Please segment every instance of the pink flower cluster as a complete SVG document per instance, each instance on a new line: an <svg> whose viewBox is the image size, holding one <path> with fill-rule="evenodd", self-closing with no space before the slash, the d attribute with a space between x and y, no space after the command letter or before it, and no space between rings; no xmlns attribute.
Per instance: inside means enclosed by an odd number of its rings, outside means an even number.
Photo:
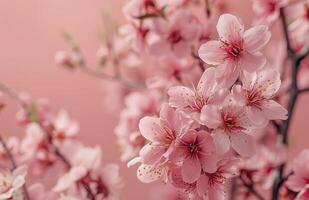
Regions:
<svg viewBox="0 0 309 200"><path fill-rule="evenodd" d="M122 186L122 181L119 175L119 167L115 164L103 164L102 159L102 153L99 146L93 147L87 147L80 142L77 137L79 126L77 122L71 119L65 110L60 110L56 116L52 114L46 101L44 100L33 101L21 98L24 107L17 114L18 121L25 127L25 135L21 140L14 137L8 138L5 146L0 146L0 159L1 163L0 180L0 199L6 200L11 199L32 199L37 200L48 199L52 200L61 199L86 199L91 195L92 199L100 199L115 200L119 199L119 190ZM45 182L39 179L43 176L50 176L49 184L55 182L52 188L45 187ZM22 188L26 182L31 181L31 185L27 184L28 188ZM11 165L19 167L10 172ZM26 180L26 173L28 175Z"/></svg>
<svg viewBox="0 0 309 200"><path fill-rule="evenodd" d="M241 4L234 1L221 0L130 0L122 9L128 22L112 30L108 21L104 21L107 29L106 44L101 46L97 53L99 70L89 67L73 40L69 40L72 52L58 54L57 59L58 63L69 68L79 69L98 78L111 80L123 84L125 88L109 88L107 107L121 107L119 122L115 129L121 151L121 160L127 162L129 166L139 163L137 177L143 182L148 183L160 180L169 184L170 192L165 199L207 199L211 200L256 198L263 199L293 198L306 199L308 194L308 182L301 168L306 168L303 160L297 161L290 174L285 169L290 163L287 155L289 124L297 98L301 93L309 91L308 66L308 1L301 2L284 0L262 0L242 1L250 6L251 12L244 9ZM308 152L300 155L306 158Z"/></svg>

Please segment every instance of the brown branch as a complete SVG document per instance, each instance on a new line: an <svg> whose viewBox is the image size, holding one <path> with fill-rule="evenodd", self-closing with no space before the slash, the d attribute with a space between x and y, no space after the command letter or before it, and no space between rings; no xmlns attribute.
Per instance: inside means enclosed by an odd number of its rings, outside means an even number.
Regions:
<svg viewBox="0 0 309 200"><path fill-rule="evenodd" d="M239 178L243 184L243 186L244 186L255 196L260 200L264 200L264 199L255 189L253 184L251 183L247 183L242 177L241 175Z"/></svg>

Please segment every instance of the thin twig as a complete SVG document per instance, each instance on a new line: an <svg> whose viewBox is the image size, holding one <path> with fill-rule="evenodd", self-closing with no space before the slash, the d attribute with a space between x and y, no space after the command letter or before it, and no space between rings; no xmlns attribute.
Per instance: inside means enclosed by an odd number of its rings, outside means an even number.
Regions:
<svg viewBox="0 0 309 200"><path fill-rule="evenodd" d="M239 178L242 182L245 187L255 196L260 200L264 200L264 199L255 189L253 184L252 183L248 183L240 176Z"/></svg>
<svg viewBox="0 0 309 200"><path fill-rule="evenodd" d="M299 93L302 93L309 92L309 87L307 88L299 89Z"/></svg>
<svg viewBox="0 0 309 200"><path fill-rule="evenodd" d="M134 88L137 89L145 89L147 88L143 85L139 83L133 81L127 80L122 78L119 71L118 66L116 67L115 74L113 75L108 74L104 72L95 70L87 66L86 62L82 54L80 49L76 44L72 38L68 33L64 33L64 38L65 40L76 57L79 59L76 64L81 70L87 74L103 80L112 81L118 82L128 87ZM115 58L114 60L114 65L115 63Z"/></svg>
<svg viewBox="0 0 309 200"><path fill-rule="evenodd" d="M205 6L206 14L207 18L210 18L211 14L211 12L209 0L205 0Z"/></svg>

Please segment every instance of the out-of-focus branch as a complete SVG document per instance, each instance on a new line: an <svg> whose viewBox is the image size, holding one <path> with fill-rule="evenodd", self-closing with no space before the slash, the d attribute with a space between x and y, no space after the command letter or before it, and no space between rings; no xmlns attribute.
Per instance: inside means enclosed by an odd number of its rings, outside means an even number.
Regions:
<svg viewBox="0 0 309 200"><path fill-rule="evenodd" d="M11 152L2 136L1 135L0 133L0 143L2 146L12 166L12 171L17 168L17 164L12 153ZM27 188L25 184L23 187L24 197L26 200L30 200L29 194Z"/></svg>
<svg viewBox="0 0 309 200"><path fill-rule="evenodd" d="M205 2L205 9L207 18L210 18L211 14L211 12L209 0L204 0Z"/></svg>
<svg viewBox="0 0 309 200"><path fill-rule="evenodd" d="M61 152L58 147L54 144L54 139L53 141L52 135L44 126L40 121L36 121L37 125L45 132L47 139L48 142L50 146L53 150L53 152L59 159L59 160L63 162L69 170L72 166L68 160ZM3 83L0 82L0 91L4 92L6 94L10 97L22 107L22 109L28 110L28 106L19 96L15 91ZM86 191L87 193L87 197L91 200L95 200L95 196L92 192L88 184L83 181L82 180L82 185ZM0 141L3 146L6 151L7 149L8 157L13 160L11 160L13 167L16 168L16 163L14 160L12 155L6 145L3 139L0 136ZM25 190L25 195L29 197L26 199L30 199L26 189Z"/></svg>
<svg viewBox="0 0 309 200"><path fill-rule="evenodd" d="M248 183L240 176L239 178L241 181L243 185L244 186L255 196L260 200L264 200L264 199L255 189L253 184L252 183Z"/></svg>
<svg viewBox="0 0 309 200"><path fill-rule="evenodd" d="M128 87L136 89L145 89L145 86L140 83L124 79L121 76L118 69L115 70L115 74L111 75L101 71L98 71L89 67L88 66L79 48L76 44L72 38L68 33L64 33L64 38L65 40L68 44L71 50L77 59L78 59L76 63L79 68L85 73L94 77L105 80L118 82Z"/></svg>
<svg viewBox="0 0 309 200"><path fill-rule="evenodd" d="M280 8L280 17L285 40L286 42L287 54L292 64L291 73L291 86L289 92L289 97L287 111L288 109L288 116L287 120L282 123L278 132L280 136L280 142L286 146L288 145L288 133L289 129L292 119L296 103L300 94L308 90L306 89L308 88L299 90L297 78L301 61L308 55L308 51L301 55L297 55L293 49L291 45L288 29L288 23L284 12L284 8ZM272 200L278 200L279 196L279 192L283 182L284 182L284 171L285 165L283 164L278 168L277 172L277 176L273 187Z"/></svg>

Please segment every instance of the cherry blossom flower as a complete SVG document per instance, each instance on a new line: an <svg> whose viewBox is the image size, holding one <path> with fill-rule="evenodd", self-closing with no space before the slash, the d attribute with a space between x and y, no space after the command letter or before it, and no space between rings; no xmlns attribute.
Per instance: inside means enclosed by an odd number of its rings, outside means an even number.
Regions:
<svg viewBox="0 0 309 200"><path fill-rule="evenodd" d="M145 138L140 134L139 129L139 122L142 117L149 115L153 115L157 114L157 110L159 105L158 95L155 93L146 93L134 92L125 97L125 107L122 111L120 115L120 119L118 124L115 129L115 133L117 136L119 144L122 150L121 160L126 161L136 156L145 143Z"/></svg>
<svg viewBox="0 0 309 200"><path fill-rule="evenodd" d="M7 171L1 171L0 174L0 199L3 200L8 200L13 198L15 194L16 193L20 190L25 183L25 179L27 172L27 167L23 165L14 170L13 172Z"/></svg>
<svg viewBox="0 0 309 200"><path fill-rule="evenodd" d="M197 132L197 131L192 130L183 134L179 139L176 144L176 148L171 158L175 162L182 162L181 170L182 176L184 181L188 183L192 183L198 180L201 174L202 169L205 172L212 173L216 171L217 167L216 149L215 144L212 138L208 132L202 131Z"/></svg>
<svg viewBox="0 0 309 200"><path fill-rule="evenodd" d="M170 156L170 154L173 150L175 141L177 137L187 131L190 126L190 124L188 120L184 118L172 108L165 104L164 104L161 109L160 113L160 117L145 117L140 120L139 127L141 134L150 142L143 147L140 152L140 156L145 164L156 164L160 162L164 162L164 160Z"/></svg>
<svg viewBox="0 0 309 200"><path fill-rule="evenodd" d="M217 31L220 38L219 42L214 40L209 41L201 46L198 53L201 59L208 64L213 65L218 65L216 72L216 76L220 83L226 86L231 86L237 79L242 71L253 72L261 68L265 65L266 61L265 57L258 51L266 45L270 38L271 34L266 26L262 25L253 27L245 31L244 26L236 17L230 14L224 14L220 16L217 25Z"/></svg>
<svg viewBox="0 0 309 200"><path fill-rule="evenodd" d="M214 139L216 143L219 154L227 152L230 148L230 146L238 153L242 156L251 156L254 152L254 142L252 136L248 135L249 131L251 128L252 124L248 118L244 107L239 105L232 101L228 98L225 103L221 106L207 105L203 107L201 115L201 122L209 128L214 129L213 134Z"/></svg>
<svg viewBox="0 0 309 200"><path fill-rule="evenodd" d="M287 187L293 191L295 192L299 192L306 187L309 183L309 168L308 164L309 160L309 150L307 149L305 150L304 150L297 156L293 162L292 168L293 170L293 174L290 176L289 177L286 183Z"/></svg>
<svg viewBox="0 0 309 200"><path fill-rule="evenodd" d="M261 71L250 74L246 74L241 77L242 82L243 86L235 85L232 90L233 97L237 102L245 106L247 110L247 115L251 122L258 126L265 127L269 120L276 120L280 119L283 120L287 119L287 110L273 99L278 91L281 83L280 79L280 75L277 71L270 69L266 69Z"/></svg>
<svg viewBox="0 0 309 200"><path fill-rule="evenodd" d="M168 90L169 100L169 104L173 107L177 108L178 110L183 111L188 114L194 119L198 121L200 117L200 113L204 105L217 105L223 102L228 93L228 92L225 88L221 88L217 83L215 79L215 68L208 68L203 74L199 81L196 89L194 90L184 86L176 86L172 87Z"/></svg>
<svg viewBox="0 0 309 200"><path fill-rule="evenodd" d="M189 54L191 50L190 43L197 38L199 30L198 27L198 22L194 15L190 14L190 13L183 10L178 10L172 17L170 22L168 22L163 19L157 19L154 21L155 25L155 32L158 34L159 38L150 45L150 51L153 55L162 56L172 53L178 57L183 57Z"/></svg>
<svg viewBox="0 0 309 200"><path fill-rule="evenodd" d="M67 111L63 110L60 110L53 122L53 137L54 137L60 140L66 138L71 138L77 135L77 134L79 130L79 126L77 122L73 120L70 119L68 114Z"/></svg>
<svg viewBox="0 0 309 200"><path fill-rule="evenodd" d="M285 6L289 1L290 0L253 0L253 10L257 15L258 20L257 23L262 24L269 24L278 19L279 15L280 8Z"/></svg>
<svg viewBox="0 0 309 200"><path fill-rule="evenodd" d="M216 171L212 173L208 173L204 172L197 181L196 185L197 189L197 193L202 197L206 197L210 200L214 199L225 199L226 197L226 192L228 188L228 184L230 183L231 179L237 175L237 170L236 172L235 163L238 161L235 159L228 158L224 158L218 162Z"/></svg>

